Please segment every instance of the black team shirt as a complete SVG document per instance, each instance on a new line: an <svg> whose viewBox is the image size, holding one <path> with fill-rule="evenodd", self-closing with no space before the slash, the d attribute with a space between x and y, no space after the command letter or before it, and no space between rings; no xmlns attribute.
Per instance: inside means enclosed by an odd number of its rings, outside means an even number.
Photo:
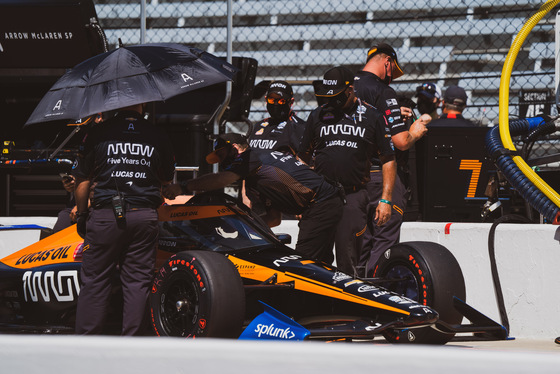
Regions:
<svg viewBox="0 0 560 374"><path fill-rule="evenodd" d="M326 200L338 194L339 190L329 183L306 164L287 151L262 151L255 152L250 148L244 152L237 155L233 161L225 165L221 165L224 171L230 171L235 173L245 180L248 196L252 199L257 199L277 210L289 214L302 214L311 204Z"/></svg>
<svg viewBox="0 0 560 374"><path fill-rule="evenodd" d="M300 147L300 154L307 160L313 153L315 170L328 179L341 183L346 190L358 190L365 187L370 177L371 157L382 155L392 156L394 152L390 133L384 116L369 104L357 100L354 106L349 113L336 115L330 112L325 104L310 113L306 126L306 131Z"/></svg>
<svg viewBox="0 0 560 374"><path fill-rule="evenodd" d="M82 155L75 166L73 172L75 176L91 180L95 185L92 206L110 203L112 197L118 192L124 194L126 203L156 207L162 203L162 199L160 189L161 185L160 181L172 181L175 163L171 144L166 134L135 112L121 112L115 117L94 126L87 135L84 140Z"/></svg>

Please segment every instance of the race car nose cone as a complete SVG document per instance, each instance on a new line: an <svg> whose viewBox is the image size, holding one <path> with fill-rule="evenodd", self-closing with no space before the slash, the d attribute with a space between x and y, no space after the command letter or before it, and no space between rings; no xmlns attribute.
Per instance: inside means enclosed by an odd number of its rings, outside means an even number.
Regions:
<svg viewBox="0 0 560 374"><path fill-rule="evenodd" d="M419 306L419 305L412 309L410 314L405 320L405 324L409 326L429 324L432 324L438 321L439 315L435 310L425 306Z"/></svg>

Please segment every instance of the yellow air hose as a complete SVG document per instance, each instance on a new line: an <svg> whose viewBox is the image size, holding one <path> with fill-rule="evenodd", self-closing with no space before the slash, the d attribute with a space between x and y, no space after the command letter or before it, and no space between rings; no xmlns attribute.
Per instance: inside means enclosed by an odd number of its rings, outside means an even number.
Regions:
<svg viewBox="0 0 560 374"><path fill-rule="evenodd" d="M549 0L526 22L514 40L506 58L502 72L499 91L499 123L500 137L504 147L509 150L516 151L516 149L511 138L509 127L509 89L511 74L515 60L520 49L527 36L538 22L554 7L560 2L560 0ZM537 188L560 208L560 195L536 174L530 166L519 156L513 156L513 160L520 170Z"/></svg>

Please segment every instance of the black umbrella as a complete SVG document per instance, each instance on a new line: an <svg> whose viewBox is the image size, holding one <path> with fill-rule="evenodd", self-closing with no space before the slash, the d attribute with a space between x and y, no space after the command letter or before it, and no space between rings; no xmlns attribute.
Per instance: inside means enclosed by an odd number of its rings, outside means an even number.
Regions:
<svg viewBox="0 0 560 374"><path fill-rule="evenodd" d="M232 65L213 55L198 49L177 44L160 43L129 46L119 48L93 57L77 65L58 80L42 99L29 118L25 125L56 120L77 120L99 113L117 109L145 102L162 101L177 95L232 79L237 69Z"/></svg>

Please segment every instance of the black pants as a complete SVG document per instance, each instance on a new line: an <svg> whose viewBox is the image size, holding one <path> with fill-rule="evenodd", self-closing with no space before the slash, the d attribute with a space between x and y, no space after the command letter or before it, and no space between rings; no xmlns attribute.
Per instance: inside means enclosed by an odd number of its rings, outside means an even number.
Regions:
<svg viewBox="0 0 560 374"><path fill-rule="evenodd" d="M366 229L367 217L368 197L366 188L355 192L346 194L346 203L343 209L342 216L336 228L335 248L336 254L336 265L338 269L347 274L352 275L356 274L356 269L362 248L362 243L363 235Z"/></svg>
<svg viewBox="0 0 560 374"><path fill-rule="evenodd" d="M60 231L70 226L75 223L70 220L70 214L73 208L69 207L62 210L58 213L58 217L53 228L53 233L59 232Z"/></svg>
<svg viewBox="0 0 560 374"><path fill-rule="evenodd" d="M372 220L374 216L377 205L381 197L383 186L382 171L372 171L370 175L371 179L367 186L369 198L368 215L368 228L364 234L363 243L359 264L361 267L365 267L367 277L371 276L377 261L384 252L393 245L399 242L400 238L400 231L403 220L403 216L406 205L406 188L397 174L395 181L392 198L393 207L389 221L382 226L376 226Z"/></svg>
<svg viewBox="0 0 560 374"><path fill-rule="evenodd" d="M330 264L334 261L333 251L336 229L342 215L343 203L342 199L337 195L329 199L314 204L304 212L301 219L298 224L299 228L298 240L295 249L307 257L325 262Z"/></svg>
<svg viewBox="0 0 560 374"><path fill-rule="evenodd" d="M149 208L126 211L126 223L118 226L112 209L94 209L88 218L81 274L81 287L78 302L76 320L76 334L102 334L109 305L114 273L119 265L123 296L123 318L122 335L140 335L146 310L149 293L154 272L158 234L157 213L155 209Z"/></svg>

